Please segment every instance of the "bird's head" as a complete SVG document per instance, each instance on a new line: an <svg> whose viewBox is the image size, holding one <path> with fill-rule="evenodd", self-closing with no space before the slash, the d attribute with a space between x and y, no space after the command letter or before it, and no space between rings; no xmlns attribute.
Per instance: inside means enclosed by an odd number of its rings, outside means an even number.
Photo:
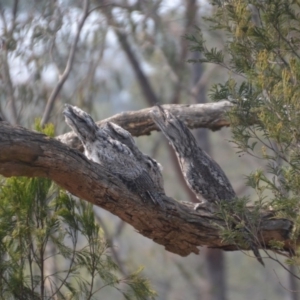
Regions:
<svg viewBox="0 0 300 300"><path fill-rule="evenodd" d="M168 136L169 140L179 140L181 137L182 133L186 130L184 125L182 125L182 121L181 121L176 117L167 109L165 109L160 106L157 106L152 109L150 113L151 117L161 131L165 133L167 132L166 136Z"/></svg>
<svg viewBox="0 0 300 300"><path fill-rule="evenodd" d="M76 134L79 138L84 144L88 141L94 141L96 137L96 133L98 128L91 116L79 108L78 107L67 104L65 104L65 109L64 107L63 113L65 120L68 125Z"/></svg>
<svg viewBox="0 0 300 300"><path fill-rule="evenodd" d="M150 114L153 120L156 124L158 128L162 131L169 141L177 151L177 154L182 153L184 145L183 141L188 137L190 138L190 143L193 143L194 146L197 147L195 140L191 133L185 124L178 118L171 113L169 109L164 109L160 106L156 106L151 110ZM191 154L191 149L184 149L186 154Z"/></svg>

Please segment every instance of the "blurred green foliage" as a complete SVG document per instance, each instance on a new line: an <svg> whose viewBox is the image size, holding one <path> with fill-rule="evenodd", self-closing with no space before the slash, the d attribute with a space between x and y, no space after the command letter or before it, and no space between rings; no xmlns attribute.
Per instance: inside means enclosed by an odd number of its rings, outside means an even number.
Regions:
<svg viewBox="0 0 300 300"><path fill-rule="evenodd" d="M200 60L191 60L191 62L213 63L227 69L229 79L223 84L216 84L211 88L210 95L212 100L217 101L226 99L232 102L233 108L229 114L233 136L232 142L236 144L239 153L246 153L258 158L268 166L264 169L258 169L248 176L247 183L256 191L255 210L271 207L277 212L277 218L286 218L292 220L294 224L294 229L292 239L295 245L299 235L300 181L300 139L300 100L300 53L299 49L300 37L300 4L295 1L239 1L211 1L215 10L212 16L206 19L211 25L211 31L221 30L225 35L226 39L223 49L208 48L199 28L197 34L187 36L191 46L191 50L201 52L203 56ZM278 243L274 243L274 249L279 247Z"/></svg>

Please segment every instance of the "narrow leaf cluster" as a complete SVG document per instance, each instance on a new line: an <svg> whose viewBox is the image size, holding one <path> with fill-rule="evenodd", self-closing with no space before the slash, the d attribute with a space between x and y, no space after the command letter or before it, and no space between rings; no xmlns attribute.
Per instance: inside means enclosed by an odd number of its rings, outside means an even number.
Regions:
<svg viewBox="0 0 300 300"><path fill-rule="evenodd" d="M255 201L256 205L262 208L271 206L277 212L277 216L287 218L293 221L295 226L292 238L297 239L299 232L299 222L300 166L300 61L300 4L296 1L260 1L230 0L228 1L212 1L214 12L213 16L206 19L210 22L212 31L218 31L225 41L222 49L209 48L199 28L197 34L188 37L192 51L200 51L202 56L201 60L191 60L195 63L202 62L217 64L228 70L228 79L225 83L214 85L210 92L211 99L217 101L226 99L234 103L234 109L228 114L232 125L233 141L237 147L239 153L247 153L262 160L262 169L257 170L248 176L248 184L256 191L257 197Z"/></svg>

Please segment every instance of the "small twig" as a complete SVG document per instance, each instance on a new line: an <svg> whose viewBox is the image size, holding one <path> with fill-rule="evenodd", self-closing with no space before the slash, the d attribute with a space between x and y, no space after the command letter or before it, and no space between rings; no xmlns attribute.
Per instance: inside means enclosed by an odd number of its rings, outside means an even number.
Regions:
<svg viewBox="0 0 300 300"><path fill-rule="evenodd" d="M265 251L266 255L267 253L268 258L276 262L285 270L290 274L299 280L300 280L300 277L290 271L289 268L287 268L284 264L280 262L278 258L275 258L270 255L268 251ZM276 256L276 253L275 254Z"/></svg>
<svg viewBox="0 0 300 300"><path fill-rule="evenodd" d="M121 272L124 276L128 276L128 274L124 267L124 264L122 263L120 258L117 252L114 247L113 242L113 237L111 237L105 224L97 213L94 213L95 217L96 220L102 229L103 229L106 239L111 243L110 248L112 255L115 260ZM124 223L123 220L122 223Z"/></svg>
<svg viewBox="0 0 300 300"><path fill-rule="evenodd" d="M278 25L277 23L272 22L273 27L277 32L278 33L280 38L284 40L286 44L287 44L294 55L299 59L300 59L300 56L290 43L283 35L281 31L279 30Z"/></svg>
<svg viewBox="0 0 300 300"><path fill-rule="evenodd" d="M292 290L287 288L282 284L278 275L274 269L273 270L273 271L275 274L277 278L280 285L287 291L293 293L297 293L300 291L294 290Z"/></svg>
<svg viewBox="0 0 300 300"><path fill-rule="evenodd" d="M89 14L90 14L89 9L89 0L85 0L83 8L83 14L78 26L77 32L76 33L75 38L71 47L65 69L60 78L57 84L53 90L47 102L47 103L41 122L41 126L44 126L46 122L48 122L50 114L53 108L54 103L56 100L58 95L69 75L72 69L72 68L74 61L77 46L82 28Z"/></svg>

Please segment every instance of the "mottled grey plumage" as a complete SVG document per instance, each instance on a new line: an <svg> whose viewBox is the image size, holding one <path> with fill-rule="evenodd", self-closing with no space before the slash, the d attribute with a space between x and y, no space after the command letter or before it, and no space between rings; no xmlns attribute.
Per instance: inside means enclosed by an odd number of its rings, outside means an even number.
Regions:
<svg viewBox="0 0 300 300"><path fill-rule="evenodd" d="M97 126L89 114L74 106L66 105L63 112L67 124L71 127L83 144L87 158L101 165L110 170L115 175L119 177L128 188L137 193L143 198L150 199L156 204L159 204L162 208L164 205L161 196L153 180L148 173L144 166L135 156L131 149L125 144L116 139L110 135L113 126L109 123L102 127ZM127 142L129 143L130 138L127 135ZM123 133L125 139L125 129Z"/></svg>
<svg viewBox="0 0 300 300"><path fill-rule="evenodd" d="M219 165L203 150L198 146L195 138L185 124L168 111L159 106L151 110L151 116L153 120L167 138L174 149L178 158L182 172L188 185L202 203L195 206L195 210L201 205L205 205L210 208L210 205L221 201L234 201L236 195L229 180ZM249 230L245 229L245 239L256 257L263 266L264 264L258 250L251 238Z"/></svg>
<svg viewBox="0 0 300 300"><path fill-rule="evenodd" d="M151 112L151 117L163 133L167 138L174 149L178 158L183 174L187 183L198 199L204 202L203 204L210 204L220 200L232 201L236 196L232 186L227 177L219 165L204 151L198 146L194 137L186 125L168 111L156 106Z"/></svg>
<svg viewBox="0 0 300 300"><path fill-rule="evenodd" d="M162 173L162 168L160 164L149 156L141 152L138 148L132 136L129 132L118 125L111 122L107 122L101 125L101 129L114 139L119 141L128 147L139 162L147 171L149 175L152 179L156 185L157 191L165 193L164 188L164 183Z"/></svg>

